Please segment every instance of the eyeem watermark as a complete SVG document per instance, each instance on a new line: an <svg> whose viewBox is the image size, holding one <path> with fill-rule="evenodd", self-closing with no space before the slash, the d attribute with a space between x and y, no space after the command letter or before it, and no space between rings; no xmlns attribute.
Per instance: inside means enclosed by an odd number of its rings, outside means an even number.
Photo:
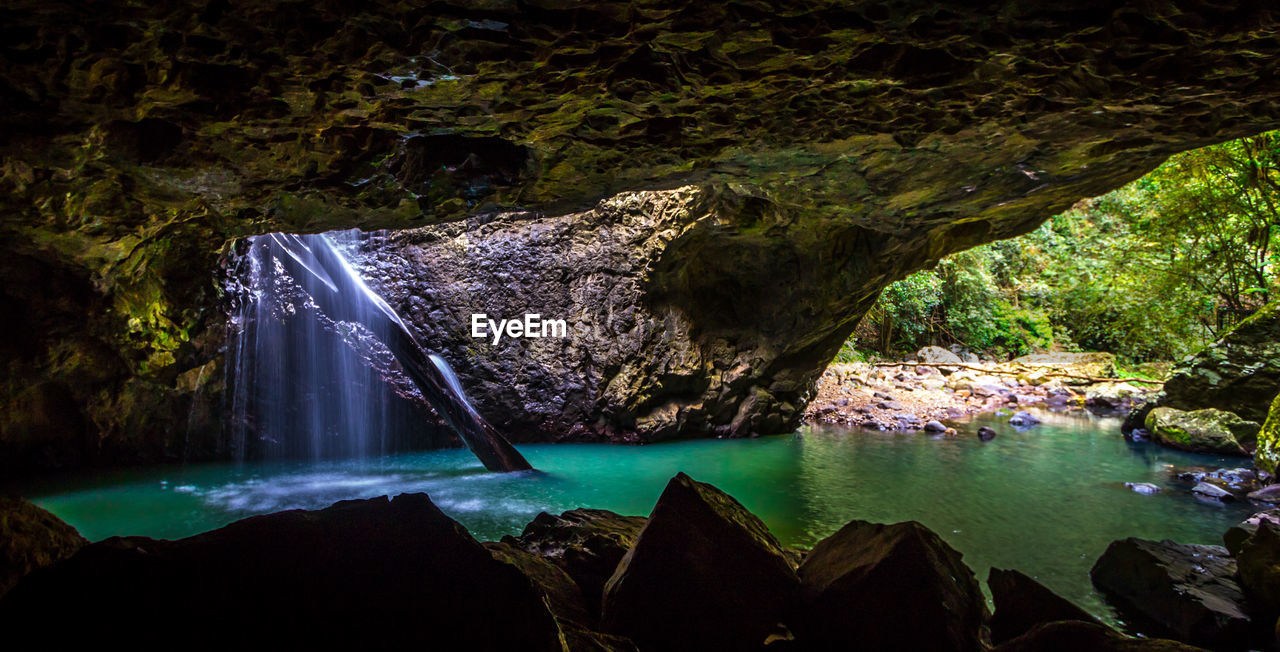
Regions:
<svg viewBox="0 0 1280 652"><path fill-rule="evenodd" d="M523 319L503 319L496 322L483 313L472 313L471 332L473 338L480 339L485 338L492 334L493 344L497 344L503 336L532 338L555 337L562 338L567 337L567 325L564 319L552 320L542 319L540 314L525 314Z"/></svg>

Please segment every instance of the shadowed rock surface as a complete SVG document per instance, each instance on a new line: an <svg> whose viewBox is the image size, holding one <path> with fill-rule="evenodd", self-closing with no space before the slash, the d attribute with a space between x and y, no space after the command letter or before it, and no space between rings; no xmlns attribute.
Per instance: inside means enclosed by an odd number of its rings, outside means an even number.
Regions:
<svg viewBox="0 0 1280 652"><path fill-rule="evenodd" d="M915 521L889 525L854 520L813 547L798 570L801 581L801 600L791 624L799 642L817 649L841 649L856 641L858 650L942 650L975 651L984 649L986 604L977 580L956 551L934 533Z"/></svg>
<svg viewBox="0 0 1280 652"><path fill-rule="evenodd" d="M588 615L581 592L575 582L562 570L544 558L504 542L484 542L484 546L494 558L518 568L520 572L533 581L546 597L547 603L552 613L560 621L570 621L584 627L592 623L593 619Z"/></svg>
<svg viewBox="0 0 1280 652"><path fill-rule="evenodd" d="M460 525L441 512L423 493L396 497L341 502L320 511L295 510L245 519L214 531L175 541L115 537L90 545L63 562L29 576L0 600L0 626L15 636L37 632L54 645L100 645L113 641L151 646L191 640L194 614L217 614L217 626L198 629L201 646L347 646L372 647L417 643L447 648L560 650L560 633L537 588L513 566L498 561ZM76 614L75 627L66 626L65 614Z"/></svg>
<svg viewBox="0 0 1280 652"><path fill-rule="evenodd" d="M520 537L504 537L502 542L541 556L567 573L580 588L592 619L598 618L601 607L604 587L646 523L646 517L620 515L607 510L582 508L567 511L558 516L542 512L526 526Z"/></svg>
<svg viewBox="0 0 1280 652"><path fill-rule="evenodd" d="M70 556L89 543L74 528L47 511L25 500L0 496L0 598L13 587L21 578L38 569Z"/></svg>
<svg viewBox="0 0 1280 652"><path fill-rule="evenodd" d="M781 546L760 520L722 491L680 473L670 481L638 537L606 585L603 605L602 630L631 637L643 649L680 650L741 650L758 648L786 617L798 589L795 572Z"/></svg>
<svg viewBox="0 0 1280 652"><path fill-rule="evenodd" d="M813 375L828 362L883 286L956 250L1023 233L1074 202L1133 181L1171 153L1264 130L1280 115L1275 16L1261 3L1238 1L1121 5L1095 0L960 7L934 2L806 2L799 5L605 2L588 4L451 2L429 4L316 2L96 3L91 21L77 2L19 0L3 7L0 87L0 308L16 318L4 322L0 465L23 468L215 457L219 387L222 312L214 282L221 249L230 238L271 231L312 232L338 227L403 228L527 208L550 216L574 214L623 191L668 189L693 184L708 188L721 208L671 239L637 292L606 305L651 303L636 319L642 331L671 318L669 342L637 350L656 359L652 369L630 357L622 365L641 374L576 406L606 416L602 431L630 426L657 436L784 430L796 424ZM513 364L509 385L536 384L544 371ZM507 281L495 275L482 289L497 292ZM589 300L574 314L606 307Z"/></svg>
<svg viewBox="0 0 1280 652"><path fill-rule="evenodd" d="M1262 522L1267 522L1280 528L1280 509L1271 509L1256 513L1237 525L1232 527L1223 535L1224 545L1233 557L1237 557L1244 543L1257 532Z"/></svg>
<svg viewBox="0 0 1280 652"><path fill-rule="evenodd" d="M1112 542L1089 573L1093 581L1115 606L1137 618L1136 628L1157 635L1167 633L1181 640L1213 648L1246 649L1255 639L1255 627L1246 610L1245 597L1236 578L1236 563L1223 547L1129 538Z"/></svg>
<svg viewBox="0 0 1280 652"><path fill-rule="evenodd" d="M1075 621L1066 621L1046 624L1037 627L1026 634L992 648L992 652L1079 652L1085 650L1096 652L1204 652L1202 648L1167 639L1135 638L1124 636L1100 624Z"/></svg>
<svg viewBox="0 0 1280 652"><path fill-rule="evenodd" d="M1240 584L1250 599L1255 612L1255 618L1260 622L1273 622L1280 614L1280 527L1270 521L1265 521L1258 524L1257 531L1241 543L1236 557Z"/></svg>
<svg viewBox="0 0 1280 652"><path fill-rule="evenodd" d="M1079 621L1101 625L1096 618L1080 607L1056 594L1046 587L1020 571L994 568L990 570L987 582L991 592L995 609L990 621L991 643L999 644L1022 635L1041 625L1058 621Z"/></svg>

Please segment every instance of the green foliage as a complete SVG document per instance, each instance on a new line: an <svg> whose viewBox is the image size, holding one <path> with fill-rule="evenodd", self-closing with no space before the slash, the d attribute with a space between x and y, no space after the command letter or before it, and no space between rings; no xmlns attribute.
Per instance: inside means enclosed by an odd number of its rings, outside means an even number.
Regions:
<svg viewBox="0 0 1280 652"><path fill-rule="evenodd" d="M1086 200L1022 238L990 244L946 258L933 270L923 271L888 287L869 316L876 328L866 329L857 345L886 352L914 350L924 345L957 343L999 357L1055 348L1109 351L1132 363L1179 358L1196 350L1270 298L1280 286L1280 131L1179 154L1139 181L1101 197ZM874 342L865 333L875 331Z"/></svg>

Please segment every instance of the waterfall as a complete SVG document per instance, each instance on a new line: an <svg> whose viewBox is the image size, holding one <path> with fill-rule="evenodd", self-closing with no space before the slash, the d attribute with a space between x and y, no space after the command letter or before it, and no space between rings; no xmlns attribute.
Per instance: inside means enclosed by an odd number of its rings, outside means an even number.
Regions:
<svg viewBox="0 0 1280 652"><path fill-rule="evenodd" d="M341 252L339 242L353 243L353 233L309 235L271 234L249 238L246 251L233 275L239 284L231 317L228 373L232 391L231 409L232 443L237 456L310 458L385 455L397 428L422 428L423 415L411 415L413 403L404 397L419 394L490 470L512 471L531 468L521 455L479 415L466 397L458 377L442 358L424 352L403 320L378 294L372 291Z"/></svg>

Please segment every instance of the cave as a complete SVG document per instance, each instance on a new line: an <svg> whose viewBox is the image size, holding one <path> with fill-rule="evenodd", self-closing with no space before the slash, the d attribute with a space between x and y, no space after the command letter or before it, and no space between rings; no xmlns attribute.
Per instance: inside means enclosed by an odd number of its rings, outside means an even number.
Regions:
<svg viewBox="0 0 1280 652"><path fill-rule="evenodd" d="M672 649L653 624L669 619L624 571L659 572L643 541L708 535L661 523L725 518L746 540L725 546L782 577L797 604L814 598L804 560L848 561L832 550L847 535L945 551L930 562L964 576L954 545L983 568L1042 564L1051 586L1102 619L1086 645L1121 645L1112 603L1042 555L974 552L1008 534L970 541L965 524L937 514L927 530L840 526L849 519L908 520L914 512L883 512L863 501L828 460L871 474L869 464L945 483L961 481L916 444L852 443L820 418L848 407L829 388L855 374L833 360L868 322L885 289L958 253L1035 232L1051 217L1139 180L1177 154L1259 135L1280 125L1277 12L1253 2L1007 2L985 8L922 0L787 3L560 2L314 3L258 2L96 3L18 1L4 7L0 79L0 305L5 376L0 438L2 484L100 540L0 595L0 623L40 617L58 591L106 592L125 578L147 576L131 596L145 601L175 585L164 574L206 562L229 576L255 540L346 531L333 551L370 550L353 524L441 549L519 603L501 634L562 649ZM1267 418L1280 368L1274 313L1260 307L1247 326L1178 367L1162 395L1134 408L1123 432L1147 431L1153 410L1227 409L1255 427L1260 492L1280 422ZM585 613L542 612L526 587L530 550L541 522L578 507L646 514L663 490L643 533L611 536L633 546L620 570L572 589L589 597ZM733 649L762 645L767 636L817 650L848 638L814 618L781 618L786 603L761 616L784 633L728 621L680 623L687 645ZM911 430L971 438L961 467L1003 480L955 485L980 493L1035 481L976 457L1029 432L982 414L962 423L899 419ZM1098 537L1192 536L1248 518L1244 500L1193 528L1159 506L1131 523L1098 523ZM1116 369L992 367L963 388L931 370L949 392L1014 399L987 380L995 373L1037 387L1054 375L1111 384ZM964 624L936 625L944 647L997 644L977 582L939 592L936 602L975 608ZM95 490L199 515L134 532L148 521L93 516ZM859 383L885 393L930 369L971 363L922 355L858 369ZM1087 430L1133 458L1135 478L1154 465L1204 463L1189 444L1138 455L1114 424ZM560 320L566 337L476 338L474 317ZM1227 649L1275 623L1273 599L1230 641L1168 625L1127 631ZM405 610L426 599L378 568ZM761 610L716 594L708 612ZM1043 429L1086 427L1038 412ZM1204 389L1225 368L1249 379ZM475 633L475 613L439 619ZM883 649L907 649L926 640L887 637ZM324 548L304 555L306 565L333 562ZM708 571L691 595L730 576ZM212 600L184 587L178 606ZM1066 389L1079 403L1120 401ZM264 565L291 554L287 545L253 561ZM229 590L213 571L188 577ZM688 477L697 471L744 502ZM388 642L402 623L379 617ZM487 633L466 645L508 645ZM445 578L447 569L414 565L425 576ZM1100 501L1117 512L1130 491Z"/></svg>

